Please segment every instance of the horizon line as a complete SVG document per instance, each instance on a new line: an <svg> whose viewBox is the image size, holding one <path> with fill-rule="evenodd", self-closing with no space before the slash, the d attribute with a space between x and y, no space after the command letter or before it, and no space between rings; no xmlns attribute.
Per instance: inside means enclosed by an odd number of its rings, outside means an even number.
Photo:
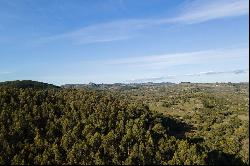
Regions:
<svg viewBox="0 0 250 166"><path fill-rule="evenodd" d="M105 85L123 84L127 85L132 84L145 84L149 83L158 84L164 83L179 84L183 83L198 84L224 84L233 83L237 84L244 83L248 83L249 85L249 80L247 81L238 81L240 82L234 81L221 81L209 82L205 82L189 81L178 81L174 82L166 81L158 82L154 81L144 82L134 82L126 83L122 82L106 83L97 83L93 82L85 83L72 83L60 84L60 85L52 83L36 80L31 80L27 79L25 80L12 80L4 81L0 81L0 83L10 82L21 81L28 81L44 83L49 84L60 86L71 85L87 85L91 84L102 85L104 84Z"/></svg>

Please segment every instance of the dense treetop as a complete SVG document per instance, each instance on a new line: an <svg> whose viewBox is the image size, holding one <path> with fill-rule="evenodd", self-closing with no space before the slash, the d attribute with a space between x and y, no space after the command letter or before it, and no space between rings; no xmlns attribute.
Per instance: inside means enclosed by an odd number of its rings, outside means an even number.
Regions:
<svg viewBox="0 0 250 166"><path fill-rule="evenodd" d="M10 82L9 86L0 86L0 164L94 164L98 165L109 164L172 164L186 165L195 164L239 164L248 163L248 158L245 149L242 148L244 143L248 140L248 122L240 120L233 111L237 110L243 112L249 107L240 101L235 103L243 105L232 111L230 106L236 105L230 101L219 98L210 94L194 93L196 94L188 93L189 97L183 93L173 100L170 96L159 103L169 102L163 105L164 108L173 108L182 102L183 105L193 98L200 99L202 106L196 108L196 113L184 115L185 121L169 114L162 113L162 110L155 110L156 106L152 107L152 103L158 104L160 101L153 101L159 99L160 91L155 92L153 97L146 91L119 91L116 93L109 91L78 89L49 88L41 89L41 85L36 88L14 88ZM145 92L145 95L135 95L140 92ZM148 100L141 100L146 95ZM223 121L226 118L229 122Z"/></svg>
<svg viewBox="0 0 250 166"><path fill-rule="evenodd" d="M28 80L15 80L17 81L12 81L0 82L0 87L18 88L32 88L39 89L54 88L58 88L60 87L50 84L36 81Z"/></svg>

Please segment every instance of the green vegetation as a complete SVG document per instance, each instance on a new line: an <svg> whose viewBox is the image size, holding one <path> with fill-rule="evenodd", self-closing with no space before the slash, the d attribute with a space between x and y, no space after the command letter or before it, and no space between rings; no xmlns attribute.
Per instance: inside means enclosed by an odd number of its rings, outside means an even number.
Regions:
<svg viewBox="0 0 250 166"><path fill-rule="evenodd" d="M60 88L45 84L38 84L30 82L20 87L18 82L8 82L0 85L0 164L88 164L99 165L116 164L120 165L137 164L189 165L206 164L249 164L248 149L249 139L248 84L239 84L214 86L205 84L171 85L161 85L139 86L135 88L116 88L101 90L93 90L89 87L80 89Z"/></svg>
<svg viewBox="0 0 250 166"><path fill-rule="evenodd" d="M25 80L19 81L21 80L15 80L17 81L12 81L0 82L0 87L17 88L32 88L39 89L56 88L61 88L59 87L51 84L45 83L44 83L36 81L29 80Z"/></svg>

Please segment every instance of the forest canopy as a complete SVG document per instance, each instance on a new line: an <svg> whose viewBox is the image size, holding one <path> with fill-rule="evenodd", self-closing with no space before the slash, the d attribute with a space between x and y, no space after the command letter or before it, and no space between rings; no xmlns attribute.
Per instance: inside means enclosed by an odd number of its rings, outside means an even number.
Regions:
<svg viewBox="0 0 250 166"><path fill-rule="evenodd" d="M248 158L243 155L235 155L242 152L241 146L237 147L231 147L231 151L222 145L226 145L235 146L248 138L248 126L244 123L235 117L232 123L236 126L224 126L220 125L214 126L215 123L219 124L219 119L214 117L220 117L227 116L224 100L219 101L209 95L203 98L204 107L201 111L205 114L203 117L198 114L193 115L193 120L201 124L199 129L186 122L172 116L153 109L146 103L140 100L133 98L135 92L129 92L129 97L125 95L128 92L123 92L115 93L111 91L59 88L53 85L27 81L23 82L15 81L16 82L0 83L0 164L4 165L9 164L64 164L99 165L116 164L120 165L157 164L166 165L223 164L248 164ZM217 140L219 149L212 147L213 141L224 131L233 134L237 128L238 138L225 140ZM186 133L191 133L195 130L200 134L188 137ZM217 132L211 132L210 138L203 134L208 130L213 130ZM174 103L170 98L167 107L171 107ZM210 139L204 143L205 138ZM204 127L203 121L207 121ZM228 114L233 114L229 110ZM219 110L224 111L222 114ZM175 102L180 101L176 99Z"/></svg>
<svg viewBox="0 0 250 166"><path fill-rule="evenodd" d="M38 89L55 88L61 88L57 86L54 86L56 85L41 82L29 80L15 80L17 81L12 81L0 82L0 87L18 88L33 88Z"/></svg>

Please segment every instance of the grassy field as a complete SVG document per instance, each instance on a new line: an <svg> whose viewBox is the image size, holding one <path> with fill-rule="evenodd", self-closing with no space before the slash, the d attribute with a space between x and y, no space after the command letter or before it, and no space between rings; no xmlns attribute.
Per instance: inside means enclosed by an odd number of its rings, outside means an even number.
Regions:
<svg viewBox="0 0 250 166"><path fill-rule="evenodd" d="M154 88L140 88L136 90L123 92L137 102L142 102L148 105L151 110L164 114L164 115L173 117L193 127L191 130L185 133L185 137L191 140L199 140L200 144L211 149L218 150L241 158L248 163L249 157L248 158L249 144L249 126L248 128L249 120L249 88L248 84L183 84L185 85L177 84L179 85Z"/></svg>

